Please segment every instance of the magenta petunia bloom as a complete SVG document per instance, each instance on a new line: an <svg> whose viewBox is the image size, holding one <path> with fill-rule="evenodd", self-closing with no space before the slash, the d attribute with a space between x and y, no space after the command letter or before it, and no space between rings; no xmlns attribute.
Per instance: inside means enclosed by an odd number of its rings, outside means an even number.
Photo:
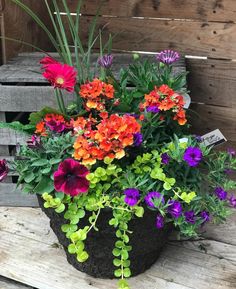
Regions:
<svg viewBox="0 0 236 289"><path fill-rule="evenodd" d="M233 148L228 148L227 151L230 156L236 156L236 150Z"/></svg>
<svg viewBox="0 0 236 289"><path fill-rule="evenodd" d="M78 195L79 194L87 192L89 188L89 182L86 178L87 174L89 174L89 170L83 165L73 159L67 159L65 160L59 164L58 170L54 173L54 187L56 191L61 192L62 192L73 197Z"/></svg>
<svg viewBox="0 0 236 289"><path fill-rule="evenodd" d="M54 88L58 88L67 90L69 92L73 92L76 84L77 71L73 67L66 64L56 63L57 64L52 64L47 66L43 75L54 87Z"/></svg>
<svg viewBox="0 0 236 289"><path fill-rule="evenodd" d="M124 191L125 197L124 201L126 201L124 202L130 206L135 206L138 202L140 195L138 190L134 188L129 188Z"/></svg>
<svg viewBox="0 0 236 289"><path fill-rule="evenodd" d="M98 59L98 64L102 67L107 69L111 67L113 62L113 55L109 54L107 54L103 56Z"/></svg>
<svg viewBox="0 0 236 289"><path fill-rule="evenodd" d="M4 180L6 178L9 171L9 169L7 163L5 159L1 160L0 161L0 182Z"/></svg>
<svg viewBox="0 0 236 289"><path fill-rule="evenodd" d="M50 65L53 64L59 64L59 62L53 58L49 56L44 57L42 60L41 58L40 64L42 64L42 68L45 69Z"/></svg>
<svg viewBox="0 0 236 289"><path fill-rule="evenodd" d="M167 210L170 215L174 218L177 218L181 216L182 212L182 206L180 202L174 200L170 200L168 203L169 206L168 206Z"/></svg>
<svg viewBox="0 0 236 289"><path fill-rule="evenodd" d="M164 217L163 216L159 214L160 215L157 215L156 221L156 225L157 229L162 229L164 226Z"/></svg>
<svg viewBox="0 0 236 289"><path fill-rule="evenodd" d="M226 200L227 198L228 193L222 188L221 187L217 187L216 189L215 187L214 193L217 197L218 199L222 200Z"/></svg>
<svg viewBox="0 0 236 289"><path fill-rule="evenodd" d="M178 52L171 50L165 50L161 51L157 56L156 54L156 59L161 62L168 65L172 64L176 62L180 59L180 54Z"/></svg>
<svg viewBox="0 0 236 289"><path fill-rule="evenodd" d="M60 121L55 119L50 119L52 120L46 121L46 126L52 131L59 133L63 132L66 128L65 122Z"/></svg>
<svg viewBox="0 0 236 289"><path fill-rule="evenodd" d="M161 201L164 205L164 198L162 194L158 192L153 191L155 192L150 192L146 195L144 199L146 203L149 207L153 208L157 207L155 205L155 199L161 199Z"/></svg>
<svg viewBox="0 0 236 289"><path fill-rule="evenodd" d="M184 213L185 219L185 221L192 224L195 224L196 218L194 211L187 211Z"/></svg>
<svg viewBox="0 0 236 289"><path fill-rule="evenodd" d="M202 159L203 156L202 153L201 149L197 147L188 147L185 151L183 156L183 160L188 163L189 166L194 167L198 165Z"/></svg>

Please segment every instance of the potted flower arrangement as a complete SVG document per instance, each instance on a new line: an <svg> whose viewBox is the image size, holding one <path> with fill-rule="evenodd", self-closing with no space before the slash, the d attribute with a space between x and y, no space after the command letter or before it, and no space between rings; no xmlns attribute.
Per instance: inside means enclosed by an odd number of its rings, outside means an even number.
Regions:
<svg viewBox="0 0 236 289"><path fill-rule="evenodd" d="M19 123L6 124L2 123L1 127L10 127L32 135L27 144L20 147L14 162L0 161L0 182L6 177L9 170L16 170L19 174L18 184L25 193L37 194L40 206L50 219L50 224L67 254L68 262L79 270L96 277L110 278L114 276L120 279L118 288L129 289L126 279L144 271L156 261L167 239L169 232L176 228L182 236L197 237L201 228L209 221L220 222L225 220L229 214L229 205L236 207L236 198L227 192L236 188L236 182L229 179L230 172L236 169L235 151L231 149L226 152L216 152L213 148L205 146L200 137L192 135L189 130L186 102L186 73L173 74L173 65L180 57L177 52L166 50L159 53L152 59L142 60L135 54L129 67L121 70L118 79L112 74L113 55L103 53L106 49L110 52L111 40L101 48L101 54L97 62L99 70L93 71L89 61L91 49L93 45L94 23L91 28L87 52L83 49L77 30L79 19L81 2L79 2L76 19L72 19L65 0L63 0L75 46L74 58L71 54L59 12L52 20L56 30L57 40L49 35L59 54L59 60L48 56L41 60L42 74L55 89L58 109L47 107L40 111L31 114L27 126ZM19 1L13 0L27 11L43 28L47 30L34 13ZM74 93L75 101L65 106L65 92ZM55 10L58 11L57 2L53 1Z"/></svg>

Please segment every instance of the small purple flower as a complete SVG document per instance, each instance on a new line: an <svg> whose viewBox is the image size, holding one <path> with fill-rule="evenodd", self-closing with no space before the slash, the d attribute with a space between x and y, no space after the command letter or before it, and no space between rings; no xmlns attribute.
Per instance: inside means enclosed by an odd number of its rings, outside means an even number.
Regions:
<svg viewBox="0 0 236 289"><path fill-rule="evenodd" d="M184 153L183 160L188 163L189 166L193 167L197 166L200 162L203 156L201 151L200 148L194 147L188 147L185 151Z"/></svg>
<svg viewBox="0 0 236 289"><path fill-rule="evenodd" d="M162 164L168 165L166 164L168 164L170 160L170 156L166 153L163 153L161 156L162 161L161 159Z"/></svg>
<svg viewBox="0 0 236 289"><path fill-rule="evenodd" d="M156 114L160 112L160 109L156 106L148 106L146 109L147 112L152 112L150 113Z"/></svg>
<svg viewBox="0 0 236 289"><path fill-rule="evenodd" d="M227 198L227 193L228 192L224 191L224 189L220 187L216 187L218 188L215 188L214 193L220 200L226 200Z"/></svg>
<svg viewBox="0 0 236 289"><path fill-rule="evenodd" d="M98 64L102 67L108 69L112 66L113 59L113 55L109 54L107 54L103 56L98 59Z"/></svg>
<svg viewBox="0 0 236 289"><path fill-rule="evenodd" d="M236 150L233 148L228 148L227 151L230 156L236 156Z"/></svg>
<svg viewBox="0 0 236 289"><path fill-rule="evenodd" d="M194 211L187 211L184 213L185 219L185 221L192 224L195 224L196 219Z"/></svg>
<svg viewBox="0 0 236 289"><path fill-rule="evenodd" d="M229 168L225 168L224 173L228 175L232 174L236 171L233 169Z"/></svg>
<svg viewBox="0 0 236 289"><path fill-rule="evenodd" d="M162 194L158 192L153 191L155 192L150 192L146 195L144 199L146 203L149 207L153 208L157 207L155 205L155 199L161 199L161 202L164 203L164 198Z"/></svg>
<svg viewBox="0 0 236 289"><path fill-rule="evenodd" d="M172 214L170 215L174 218L177 218L181 216L182 212L182 206L180 202L174 200L170 200L168 203L169 205L167 210L169 214Z"/></svg>
<svg viewBox="0 0 236 289"><path fill-rule="evenodd" d="M129 188L125 190L124 193L126 195L124 200L126 204L130 205L128 206L132 206L136 205L139 199L140 195L138 190L134 188Z"/></svg>
<svg viewBox="0 0 236 289"><path fill-rule="evenodd" d="M7 165L7 163L5 159L1 160L0 161L0 182L4 180L6 178L9 171L9 169Z"/></svg>
<svg viewBox="0 0 236 289"><path fill-rule="evenodd" d="M138 133L134 134L134 144L132 144L136 147L140 146L142 144L143 140L143 135L141 133Z"/></svg>
<svg viewBox="0 0 236 289"><path fill-rule="evenodd" d="M210 216L209 212L205 211L201 211L203 212L200 212L200 216L203 222L202 221L202 225L209 221L210 220Z"/></svg>
<svg viewBox="0 0 236 289"><path fill-rule="evenodd" d="M229 197L229 202L232 207L236 208L236 197L233 195L231 195L230 199Z"/></svg>
<svg viewBox="0 0 236 289"><path fill-rule="evenodd" d="M164 217L161 215L157 215L156 221L156 225L157 229L162 229L164 226Z"/></svg>
<svg viewBox="0 0 236 289"><path fill-rule="evenodd" d="M176 62L180 59L180 54L178 52L171 50L165 50L161 51L157 56L156 54L156 59L161 62L168 65L172 64Z"/></svg>
<svg viewBox="0 0 236 289"><path fill-rule="evenodd" d="M203 140L203 138L199 135L194 135L196 141L198 142L202 142Z"/></svg>
<svg viewBox="0 0 236 289"><path fill-rule="evenodd" d="M41 145L41 140L40 136L34 135L33 135L30 137L32 138L27 141L27 146L32 149L39 148Z"/></svg>

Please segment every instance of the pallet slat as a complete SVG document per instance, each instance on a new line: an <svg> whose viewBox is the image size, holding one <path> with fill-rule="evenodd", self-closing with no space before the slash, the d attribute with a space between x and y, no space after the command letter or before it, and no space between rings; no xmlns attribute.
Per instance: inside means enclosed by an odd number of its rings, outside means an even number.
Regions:
<svg viewBox="0 0 236 289"><path fill-rule="evenodd" d="M103 30L104 38L108 38L109 34L115 35L113 42L113 48L132 51L152 51L154 52L169 48L177 50L185 54L192 55L213 57L214 58L219 58L236 59L236 47L233 41L230 41L236 37L236 24L231 23L188 21L150 19L130 18L108 17L100 17L98 20L98 27ZM88 16L81 17L81 37L87 44L88 36L88 28L93 18ZM99 43L94 47L98 47Z"/></svg>
<svg viewBox="0 0 236 289"><path fill-rule="evenodd" d="M207 21L220 21L224 22L235 21L236 18L235 1L231 0L218 1L214 0L180 0L182 1L164 0L155 1L151 0L122 0L118 1L114 0L110 0L105 2L101 9L100 14L105 15L129 17L148 17L163 18L186 19L190 19ZM81 12L85 14L91 15L91 14L95 15L100 2L100 0L96 0L92 1L85 1L82 8ZM68 2L71 12L76 12L77 1L72 0L68 0ZM61 11L65 10L61 3Z"/></svg>
<svg viewBox="0 0 236 289"><path fill-rule="evenodd" d="M38 207L38 202L36 196L34 195L23 194L19 188L17 190L16 185L17 184L5 183L1 183L0 188L0 206L19 207Z"/></svg>
<svg viewBox="0 0 236 289"><path fill-rule="evenodd" d="M211 59L204 60L198 59L186 59L187 66L187 70L190 71L188 78L188 86L190 91L191 97L193 101L202 103L228 107L236 107L236 99L235 95L236 81L236 62L232 61L228 61Z"/></svg>

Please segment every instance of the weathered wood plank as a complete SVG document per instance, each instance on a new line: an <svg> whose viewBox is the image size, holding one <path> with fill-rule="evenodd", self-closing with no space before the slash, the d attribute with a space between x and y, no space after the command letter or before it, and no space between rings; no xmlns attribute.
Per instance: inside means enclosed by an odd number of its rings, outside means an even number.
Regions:
<svg viewBox="0 0 236 289"><path fill-rule="evenodd" d="M49 40L45 32L34 22L30 16L26 14L23 10L11 1L4 1L3 9L4 25L4 36L30 43L43 49L49 50L52 49L52 45ZM39 1L35 1L25 0L24 3L36 12L36 13L47 26L50 30L52 26L48 12L46 6ZM6 63L7 59L15 55L20 51L31 51L35 50L32 47L26 46L19 42L19 43L11 41L3 40L3 44L5 48L4 62Z"/></svg>
<svg viewBox="0 0 236 289"><path fill-rule="evenodd" d="M30 54L22 56L17 57L13 62L8 64L9 65L4 65L0 67L0 83L15 83L19 82L28 83L34 83L43 84L48 83L42 76L39 63L40 59L44 57L45 55L38 53L35 54ZM128 66L128 64L133 62L132 54L115 54L113 63L112 70L117 77L120 69ZM174 73L178 73L186 70L185 63L185 59L182 58L174 67ZM96 62L97 64L98 54L94 54L91 58L91 66L95 71ZM155 55L143 55L139 57L146 58L150 58L155 61ZM57 58L57 54L52 54L53 57Z"/></svg>
<svg viewBox="0 0 236 289"><path fill-rule="evenodd" d="M100 15L105 15L129 17L146 17L165 18L184 19L188 19L229 22L230 21L235 21L236 17L235 0L222 0L218 1L214 0L183 0L179 1L167 0L142 0L144 1L137 0L123 0L117 1L115 0L105 1L105 3L101 8ZM95 15L100 2L99 0L93 1L84 1L84 3L81 12L84 14ZM71 12L76 12L77 1L72 0L68 0ZM61 11L64 11L63 5L61 3Z"/></svg>
<svg viewBox="0 0 236 289"><path fill-rule="evenodd" d="M13 281L13 280L5 278L1 276L0 277L0 288L3 289L33 289L33 288L21 283Z"/></svg>
<svg viewBox="0 0 236 289"><path fill-rule="evenodd" d="M96 279L90 277L77 271L67 264L64 252L60 247L54 245L58 242L55 236L49 229L49 221L45 215L38 209L4 208L0 208L0 225L1 229L0 242L1 253L0 254L0 274L41 289L55 288L60 289L69 288L76 283L78 289L94 288L116 288L115 281ZM231 264L230 260L223 259L190 249L171 244L166 247L157 263L149 270L143 274L130 280L131 288L144 289L148 288L153 289L159 288L170 289L185 289L189 288L202 289L208 288L211 283L211 289L223 289L234 288L235 284L235 265ZM23 262L26 255L27 257L27 262ZM231 245L232 253L235 249ZM48 270L50 270L50 279L49 276Z"/></svg>
<svg viewBox="0 0 236 289"><path fill-rule="evenodd" d="M236 108L231 108L218 106L199 104L192 104L190 108L195 112L191 114L191 119L188 121L193 125L192 129L193 133L202 134L206 133L212 130L219 128L223 133L229 141L236 141Z"/></svg>
<svg viewBox="0 0 236 289"><path fill-rule="evenodd" d="M201 56L207 56L217 58L236 59L236 47L231 39L236 38L236 24L232 23L225 23L209 22L205 23L197 21L187 21L169 20L151 19L129 18L107 17L101 17L98 21L98 27L103 30L104 39L108 38L109 34L116 35L113 40L113 48L134 51L157 51L169 48L177 50L185 54ZM92 21L92 17L83 17L81 20L81 37L85 43L87 43L88 37L88 28ZM94 47L98 47L98 42Z"/></svg>
<svg viewBox="0 0 236 289"><path fill-rule="evenodd" d="M202 60L200 59L194 59L186 59L187 70L190 71L188 79L188 87L190 91L192 100L196 102L199 102L207 104L220 105L218 106L236 107L235 87L236 89L236 62L232 61L217 60L211 59Z"/></svg>
<svg viewBox="0 0 236 289"><path fill-rule="evenodd" d="M28 137L27 135L19 133L11 129L0 129L0 145L14 145L18 144L16 143L23 144L27 141Z"/></svg>
<svg viewBox="0 0 236 289"><path fill-rule="evenodd" d="M0 206L19 207L38 207L38 203L37 199L35 195L23 194L20 188L16 189L16 184L6 183L1 183L0 186Z"/></svg>

